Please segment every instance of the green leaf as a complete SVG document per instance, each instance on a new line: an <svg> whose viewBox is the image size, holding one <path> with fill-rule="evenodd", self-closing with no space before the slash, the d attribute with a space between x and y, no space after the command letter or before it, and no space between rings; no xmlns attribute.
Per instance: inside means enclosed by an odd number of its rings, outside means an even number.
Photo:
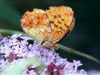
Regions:
<svg viewBox="0 0 100 75"><path fill-rule="evenodd" d="M87 54L83 53L73 49L67 47L60 44L57 44L58 47L63 50L77 55L87 58L99 64L100 64L100 60L99 60L96 58ZM16 34L14 33L19 34L20 34L20 33L25 36L29 36L28 35L22 32L10 30L4 29L0 29L0 32L4 34ZM35 39L34 38L34 40L35 40Z"/></svg>
<svg viewBox="0 0 100 75"><path fill-rule="evenodd" d="M30 36L25 33L20 31L9 30L7 29L0 29L0 33L9 35L14 34L23 34L21 35L25 36L29 37Z"/></svg>
<svg viewBox="0 0 100 75"><path fill-rule="evenodd" d="M20 29L21 29L20 18L21 20L21 14L19 12L9 5L7 3L1 2L0 5L0 18L6 21L7 21L13 25L14 25Z"/></svg>
<svg viewBox="0 0 100 75"><path fill-rule="evenodd" d="M41 68L42 66L41 65L42 63L40 59L36 57L32 58L29 58L25 59L21 62L18 63L17 61L17 64L13 64L15 63L9 65L5 71L3 71L3 75L21 75L21 74L26 68L31 66L32 65L40 65Z"/></svg>

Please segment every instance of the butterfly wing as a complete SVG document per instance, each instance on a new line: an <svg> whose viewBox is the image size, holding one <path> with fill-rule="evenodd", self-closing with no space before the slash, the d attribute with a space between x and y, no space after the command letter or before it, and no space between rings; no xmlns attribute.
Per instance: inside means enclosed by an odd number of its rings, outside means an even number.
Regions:
<svg viewBox="0 0 100 75"><path fill-rule="evenodd" d="M60 41L63 37L64 39L65 35L68 35L71 31L73 29L75 20L73 16L73 12L71 8L69 7L63 6L59 6L61 7L50 7L49 10L46 10L46 13L49 19L49 22L51 26L53 33L52 43L53 41L54 43Z"/></svg>
<svg viewBox="0 0 100 75"><path fill-rule="evenodd" d="M46 40L48 40L48 37L49 39L52 33L51 32L51 26L49 25L49 21L47 16L45 12L46 11L44 11L40 9L34 9L33 12L31 12L27 11L23 16L21 20L21 25L24 31L39 41Z"/></svg>
<svg viewBox="0 0 100 75"><path fill-rule="evenodd" d="M72 9L69 7L64 6L60 6L58 7L50 7L49 10L44 11L40 9L34 9L33 12L31 12L27 11L22 18L21 23L23 30L27 33L32 36L39 41L44 40L49 41L53 41L51 42L55 43L59 41L69 34L72 30L74 26L75 19L74 18Z"/></svg>

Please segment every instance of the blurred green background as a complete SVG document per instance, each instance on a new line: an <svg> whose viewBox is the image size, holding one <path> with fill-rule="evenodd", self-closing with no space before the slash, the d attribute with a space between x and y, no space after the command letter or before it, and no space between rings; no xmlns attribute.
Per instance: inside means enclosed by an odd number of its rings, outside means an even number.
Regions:
<svg viewBox="0 0 100 75"><path fill-rule="evenodd" d="M70 35L60 42L60 44L61 44L74 49L79 51L93 56L99 59L100 61L100 18L100 1L98 0L93 1L81 0L73 0L75 1L69 0L0 0L0 28L7 29L15 30L19 31L23 31L21 27L21 25L20 20L22 16L27 10L31 11L35 8L44 9L44 10L48 9L49 6L60 6L62 5L71 7L73 9L75 17L75 26L73 30ZM84 65L79 68L82 68L88 71L89 70L94 70L92 69L99 70L100 70L100 65L90 60L83 57L66 52L61 50L59 50L55 51L59 53L61 57L66 58L67 58L69 62L70 60L72 63L73 59L80 60L83 64Z"/></svg>

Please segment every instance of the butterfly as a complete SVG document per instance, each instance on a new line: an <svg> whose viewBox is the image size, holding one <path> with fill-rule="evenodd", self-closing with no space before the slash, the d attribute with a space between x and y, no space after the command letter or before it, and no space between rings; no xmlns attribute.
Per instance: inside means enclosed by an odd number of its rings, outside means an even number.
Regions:
<svg viewBox="0 0 100 75"><path fill-rule="evenodd" d="M24 15L22 17L21 21L21 25L23 29L26 33L30 35L34 38L40 42L41 42L41 45L54 51L58 49L57 45L56 47L56 42L58 42L65 38L72 30L74 26L75 21L74 14L74 13L70 7L65 6L61 6L55 7L57 6L52 6L48 8L50 9L49 10L45 10L45 11L41 9L33 9L33 11L31 12L28 11L24 13Z"/></svg>

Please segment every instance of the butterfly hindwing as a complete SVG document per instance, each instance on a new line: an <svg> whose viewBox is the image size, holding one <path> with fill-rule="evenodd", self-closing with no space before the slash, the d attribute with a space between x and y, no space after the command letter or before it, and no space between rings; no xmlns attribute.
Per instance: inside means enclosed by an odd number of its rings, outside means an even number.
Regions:
<svg viewBox="0 0 100 75"><path fill-rule="evenodd" d="M51 35L51 25L50 27L49 22L46 14L45 11L44 11L40 9L34 9L34 11L33 12L29 12L27 11L22 18L21 23L23 30L30 35L39 41L44 40L48 40L48 39Z"/></svg>

